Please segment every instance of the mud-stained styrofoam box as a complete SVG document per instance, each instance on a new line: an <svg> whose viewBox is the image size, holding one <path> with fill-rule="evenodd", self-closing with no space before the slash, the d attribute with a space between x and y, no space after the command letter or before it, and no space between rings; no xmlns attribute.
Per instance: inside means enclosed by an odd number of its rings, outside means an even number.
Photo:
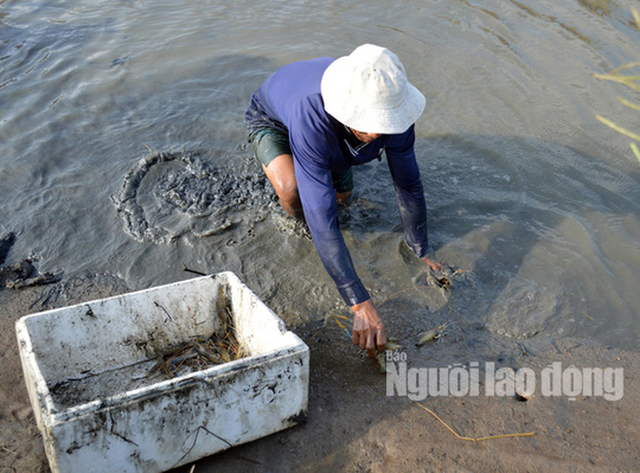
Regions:
<svg viewBox="0 0 640 473"><path fill-rule="evenodd" d="M308 400L309 348L250 290L233 273L225 272L141 291L26 316L16 323L19 348L26 383L38 426L43 435L46 452L53 472L157 472L164 471L279 431L305 420ZM248 355L240 359L170 379L150 375L160 356L170 347L178 345L197 335L210 336L221 321L217 313L226 308L232 313L237 338Z"/></svg>

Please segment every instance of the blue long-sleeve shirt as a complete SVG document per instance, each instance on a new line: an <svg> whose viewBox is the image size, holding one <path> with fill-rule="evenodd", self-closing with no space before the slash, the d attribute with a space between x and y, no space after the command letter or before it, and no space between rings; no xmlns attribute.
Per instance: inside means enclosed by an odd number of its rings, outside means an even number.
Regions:
<svg viewBox="0 0 640 473"><path fill-rule="evenodd" d="M277 128L288 133L290 145L293 155L296 179L305 217L315 245L324 266L335 282L338 289L347 304L352 305L368 300L370 296L357 275L338 224L336 196L332 181L332 171L343 171L352 166L369 162L385 153L394 183L407 243L419 257L425 256L428 247L425 198L414 151L415 134L413 126L402 134L384 135L369 143L360 143L347 127L339 122L325 111L320 91L320 83L325 70L334 59L320 58L287 65L277 71L252 95L245 119L249 133L266 128Z"/></svg>

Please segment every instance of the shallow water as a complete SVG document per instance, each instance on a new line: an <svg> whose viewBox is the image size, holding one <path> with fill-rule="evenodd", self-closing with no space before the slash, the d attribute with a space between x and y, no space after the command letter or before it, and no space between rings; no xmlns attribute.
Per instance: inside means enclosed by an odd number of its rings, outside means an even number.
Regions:
<svg viewBox="0 0 640 473"><path fill-rule="evenodd" d="M115 274L137 289L188 278L181 264L206 272L233 270L291 325L322 319L335 311L348 314L304 231L283 218L245 142L243 114L249 96L273 70L291 61L326 55L337 57L368 41L385 46L400 56L412 81L428 98L427 110L416 125L416 150L428 201L430 238L439 259L468 271L447 300L430 290L399 292L421 282L420 268L405 263L398 251L402 231L389 173L383 161L355 169L356 199L339 216L359 274L378 302L395 297L383 306L388 323L402 333L401 317L416 323L454 319L522 339L538 335L585 337L619 347L638 349L640 252L640 165L629 151L628 140L594 120L597 113L632 127L638 114L618 103L617 95L638 99L622 88L592 77L640 58L640 33L633 26L630 1L455 1L341 4L334 2L265 2L65 1L52 6L43 1L0 1L0 234L18 233L6 263L35 256L41 270L72 276L89 272ZM165 153L175 159L143 163ZM406 314L405 296L415 310Z"/></svg>

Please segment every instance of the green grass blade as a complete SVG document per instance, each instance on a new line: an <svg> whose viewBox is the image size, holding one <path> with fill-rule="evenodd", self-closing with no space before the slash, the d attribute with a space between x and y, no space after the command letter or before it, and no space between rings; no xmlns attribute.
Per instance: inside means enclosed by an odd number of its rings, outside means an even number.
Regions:
<svg viewBox="0 0 640 473"><path fill-rule="evenodd" d="M636 67L640 67L640 62L632 62L623 65L613 70L608 74L611 75L616 75L620 72L624 70L630 69Z"/></svg>
<svg viewBox="0 0 640 473"><path fill-rule="evenodd" d="M627 86L636 91L640 91L640 86L632 81L636 80L640 80L640 76L621 76L609 74L597 74L597 73L593 76L599 79L607 80L623 84Z"/></svg>
<svg viewBox="0 0 640 473"><path fill-rule="evenodd" d="M619 101L624 105L635 110L640 111L640 105L634 103L627 100L622 97L618 97Z"/></svg>
<svg viewBox="0 0 640 473"><path fill-rule="evenodd" d="M596 118L603 123L618 132L624 135L637 141L640 141L640 135L630 131L618 125L612 121L606 118L596 114Z"/></svg>

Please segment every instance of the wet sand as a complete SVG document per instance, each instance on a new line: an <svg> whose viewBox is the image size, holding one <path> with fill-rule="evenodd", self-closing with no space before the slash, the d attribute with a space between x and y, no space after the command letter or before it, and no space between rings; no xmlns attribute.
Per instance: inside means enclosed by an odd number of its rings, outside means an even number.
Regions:
<svg viewBox="0 0 640 473"><path fill-rule="evenodd" d="M640 463L640 408L636 402L639 389L640 354L601 346L585 340L539 338L517 341L493 334L483 326L458 326L439 341L416 347L399 324L390 324L390 329L399 335L411 367L445 367L474 360L515 368L528 367L538 374L551 363L561 362L563 366L624 368L624 397L616 402L597 397L542 396L539 389L527 402L511 396L428 397L420 403L434 412L460 436L474 438L533 432L534 436L473 441L461 439L415 402L400 396L386 396L386 381L375 362L364 357L329 315L325 320L318 320L291 327L310 346L311 364L309 409L307 423L248 444L237 447L176 470L180 472L235 471L531 471L634 471ZM127 292L128 288L115 277L88 275L81 278L64 278L56 284L15 290L0 289L0 347L4 354L0 380L0 472L49 472L42 442L26 393L15 338L14 322L22 315ZM405 299L398 297L390 311L415 302L408 293ZM486 385L481 382L480 393L485 393Z"/></svg>

